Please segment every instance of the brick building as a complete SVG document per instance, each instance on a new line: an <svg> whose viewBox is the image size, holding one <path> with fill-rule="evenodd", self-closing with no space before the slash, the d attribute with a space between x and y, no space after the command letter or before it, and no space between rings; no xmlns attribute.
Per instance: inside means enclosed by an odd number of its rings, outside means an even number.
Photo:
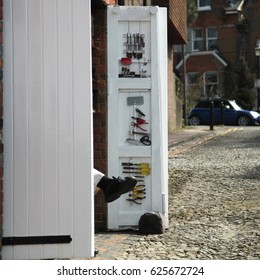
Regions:
<svg viewBox="0 0 260 280"><path fill-rule="evenodd" d="M197 0L197 16L188 29L188 43L186 47L185 57L186 73L186 84L188 100L188 106L192 107L196 101L201 98L209 98L226 95L224 93L230 90L227 80L229 72L240 57L245 57L251 67L253 72L256 71L256 58L254 52L257 37L259 36L259 13L255 12L259 9L259 1L247 1L235 0L231 1L221 0L213 0L205 1ZM176 69L183 78L183 61L181 52L175 56L178 61Z"/></svg>
<svg viewBox="0 0 260 280"><path fill-rule="evenodd" d="M94 166L98 169L105 173L107 169L107 94L106 55L106 28L106 4L112 4L127 5L131 6L136 5L142 6L151 5L156 5L168 8L168 67L168 125L169 131L181 126L182 122L182 103L175 93L175 75L173 71L173 44L182 44L186 42L187 31L186 26L186 1L178 0L166 1L162 0L152 1L135 0L117 1L98 1L92 0L93 44L93 96L95 113L94 114ZM107 207L105 205L102 193L95 195L95 220L96 228L101 229L106 228Z"/></svg>

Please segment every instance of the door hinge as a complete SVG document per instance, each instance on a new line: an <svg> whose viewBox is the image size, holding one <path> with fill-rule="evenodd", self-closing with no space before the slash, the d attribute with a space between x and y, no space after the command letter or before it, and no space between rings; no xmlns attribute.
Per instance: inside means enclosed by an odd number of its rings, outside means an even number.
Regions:
<svg viewBox="0 0 260 280"><path fill-rule="evenodd" d="M23 236L7 237L3 237L2 240L2 244L3 246L18 245L27 245L46 244L54 244L69 243L73 240L72 239L70 235L58 235L56 236Z"/></svg>

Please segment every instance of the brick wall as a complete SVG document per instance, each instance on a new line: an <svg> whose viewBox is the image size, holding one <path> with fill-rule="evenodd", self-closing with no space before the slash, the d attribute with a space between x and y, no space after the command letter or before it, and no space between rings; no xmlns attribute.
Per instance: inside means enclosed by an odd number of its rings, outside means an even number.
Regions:
<svg viewBox="0 0 260 280"><path fill-rule="evenodd" d="M92 52L93 74L93 96L95 113L93 117L94 135L94 167L105 174L107 173L107 102L107 82L106 49L106 9L99 9L92 12L93 20L93 45ZM106 228L106 223L107 207L101 190L95 197L95 225L96 229L102 229Z"/></svg>
<svg viewBox="0 0 260 280"><path fill-rule="evenodd" d="M239 52L239 40L241 40L241 38L235 25L233 26L229 26L223 25L219 27L219 41L218 43L221 56L226 62L233 64L238 60Z"/></svg>
<svg viewBox="0 0 260 280"><path fill-rule="evenodd" d="M218 71L220 70L222 65L220 63L214 56L210 55L196 55L190 57L186 66L186 67L187 72L195 72L204 73L210 71Z"/></svg>
<svg viewBox="0 0 260 280"><path fill-rule="evenodd" d="M177 106L178 106L175 86L175 75L173 71L173 53L172 46L168 46L168 66L167 64L168 70L168 130L169 132L173 132L176 128L180 128L182 123L182 113L178 113Z"/></svg>
<svg viewBox="0 0 260 280"><path fill-rule="evenodd" d="M0 0L0 50L1 48L0 55L0 260L1 258L2 241L3 227L3 179L2 181L3 173L3 154L2 133L3 113L3 91L2 74L3 66L2 51L3 53L2 44L2 40L3 20L3 9L2 11L3 2L4 1Z"/></svg>

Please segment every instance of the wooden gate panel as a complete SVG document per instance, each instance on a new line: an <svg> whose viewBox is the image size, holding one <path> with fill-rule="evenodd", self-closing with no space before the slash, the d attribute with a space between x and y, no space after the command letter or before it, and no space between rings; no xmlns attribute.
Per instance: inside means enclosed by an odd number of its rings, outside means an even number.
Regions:
<svg viewBox="0 0 260 280"><path fill-rule="evenodd" d="M25 237L25 240L36 240L35 245L3 245L3 259L30 259L88 257L94 254L93 190L92 181L93 154L92 141L92 102L91 75L92 71L91 60L90 3L86 0L5 0L4 5L5 30L4 45L5 60L4 87L4 119L5 168L4 181L4 214L3 237ZM72 238L71 242L59 244L36 244L43 240L59 240L59 236L68 236Z"/></svg>

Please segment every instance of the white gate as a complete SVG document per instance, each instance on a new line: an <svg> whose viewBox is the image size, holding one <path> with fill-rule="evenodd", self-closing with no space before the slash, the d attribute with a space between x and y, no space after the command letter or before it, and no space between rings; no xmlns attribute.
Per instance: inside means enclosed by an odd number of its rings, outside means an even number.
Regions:
<svg viewBox="0 0 260 280"><path fill-rule="evenodd" d="M90 0L4 0L4 148L4 196L3 229L3 259L31 259L91 257L94 252L93 193L92 182L92 116L91 63Z"/></svg>
<svg viewBox="0 0 260 280"><path fill-rule="evenodd" d="M167 130L168 126L167 117L167 9L157 7L108 7L108 75L109 81L108 102L108 171L110 176L118 174L122 177L129 176L136 176L139 181L134 191L123 196L113 203L109 204L108 227L114 229L137 226L141 215L148 211L157 211L163 214L166 228L168 224L168 135Z"/></svg>

